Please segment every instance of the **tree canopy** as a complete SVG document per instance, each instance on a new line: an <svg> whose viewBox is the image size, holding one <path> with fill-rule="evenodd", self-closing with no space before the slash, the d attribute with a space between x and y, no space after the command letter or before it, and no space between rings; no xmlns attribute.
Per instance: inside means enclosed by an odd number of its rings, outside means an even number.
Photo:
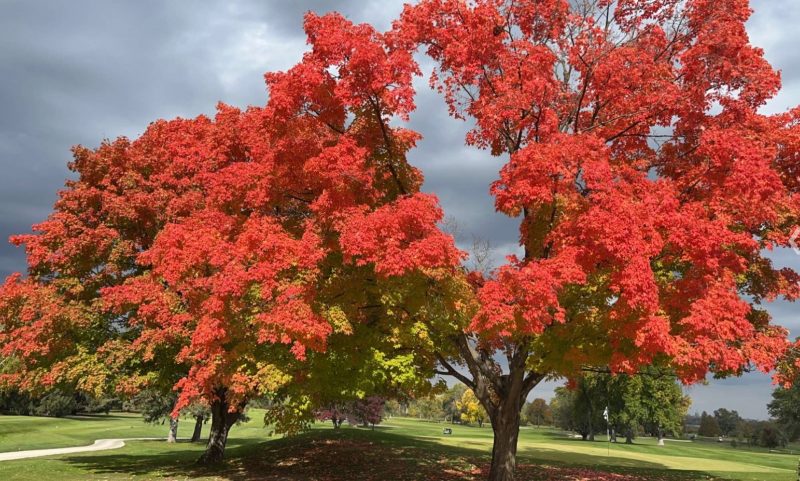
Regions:
<svg viewBox="0 0 800 481"><path fill-rule="evenodd" d="M475 393L468 389L463 392L462 398L455 403L460 413L460 419L462 423L469 424L477 424L480 428L488 417L487 413L474 394Z"/></svg>
<svg viewBox="0 0 800 481"><path fill-rule="evenodd" d="M729 436L736 431L741 420L741 418L737 411L721 408L714 411L713 415L717 421L721 434Z"/></svg>
<svg viewBox="0 0 800 481"><path fill-rule="evenodd" d="M401 304L390 290L394 278L409 275L426 280L437 268L454 266L462 259L451 238L436 228L443 215L434 196L418 192L423 175L406 162L405 155L419 135L388 123L393 116L406 117L413 106L410 78L414 70L409 51L388 49L382 36L367 25L355 26L337 14L320 17L309 14L305 24L312 50L290 71L266 75L270 96L266 107L241 110L221 104L215 117L153 122L139 139L107 141L95 150L76 146L71 167L78 179L68 181L48 219L12 241L27 247L29 276L11 275L0 292L1 353L16 360L17 370L3 375L3 382L29 389L68 382L92 393L105 390L133 393L151 384L172 387L180 394L172 415L196 400L206 399L222 425L212 424L212 433L223 431L208 461L220 460L227 431L250 397L275 393L293 380L304 383L302 365L311 352L325 352L332 333L349 333L354 323L368 323L387 314L384 303Z"/></svg>
<svg viewBox="0 0 800 481"><path fill-rule="evenodd" d="M537 398L523 406L523 415L527 423L538 426L552 424L553 420L553 416L551 408L545 399L541 398Z"/></svg>

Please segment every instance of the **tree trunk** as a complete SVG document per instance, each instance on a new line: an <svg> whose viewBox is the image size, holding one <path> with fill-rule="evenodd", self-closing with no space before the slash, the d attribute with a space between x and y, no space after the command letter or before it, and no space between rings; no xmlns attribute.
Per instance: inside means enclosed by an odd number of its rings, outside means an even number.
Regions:
<svg viewBox="0 0 800 481"><path fill-rule="evenodd" d="M196 421L192 437L191 438L191 442L198 442L201 437L202 428L205 418L204 414L195 416Z"/></svg>
<svg viewBox="0 0 800 481"><path fill-rule="evenodd" d="M226 398L227 389L221 388L217 390L217 398L211 404L211 426L208 443L205 451L198 460L198 464L207 465L211 465L218 464L222 462L229 432L234 423L238 420L240 413L244 406L238 406L234 412L230 412L230 406Z"/></svg>
<svg viewBox="0 0 800 481"><path fill-rule="evenodd" d="M177 418L171 418L170 416L169 423L169 432L167 440L168 443L173 443L177 442L177 438L178 420Z"/></svg>
<svg viewBox="0 0 800 481"><path fill-rule="evenodd" d="M663 430L659 427L657 430L658 447L659 446L664 446L664 439Z"/></svg>
<svg viewBox="0 0 800 481"><path fill-rule="evenodd" d="M470 387L486 411L494 434L492 458L488 481L515 481L516 455L522 406L529 393L545 376L535 372L527 372L526 363L531 353L527 342L521 342L513 351L506 354L508 361L508 374L502 374L502 369L487 351L478 352L466 334L453 337L472 377L468 378L450 365L444 357L437 354L437 358L447 372L463 382Z"/></svg>
<svg viewBox="0 0 800 481"><path fill-rule="evenodd" d="M516 462L516 456L520 425L520 410L518 405L516 409L511 405L510 409L499 408L492 419L492 427L494 434L494 438L492 455L492 459L488 481L514 481Z"/></svg>
<svg viewBox="0 0 800 481"><path fill-rule="evenodd" d="M633 444L632 438L633 438L632 428L628 427L626 430L626 444Z"/></svg>

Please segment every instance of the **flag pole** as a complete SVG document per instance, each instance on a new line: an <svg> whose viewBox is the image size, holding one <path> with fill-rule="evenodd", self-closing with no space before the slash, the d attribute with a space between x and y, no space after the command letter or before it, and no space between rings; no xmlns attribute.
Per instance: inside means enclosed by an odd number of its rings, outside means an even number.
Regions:
<svg viewBox="0 0 800 481"><path fill-rule="evenodd" d="M610 448L611 438L610 431L609 414L609 410L607 405L605 409L603 415L607 424L607 455L610 456Z"/></svg>

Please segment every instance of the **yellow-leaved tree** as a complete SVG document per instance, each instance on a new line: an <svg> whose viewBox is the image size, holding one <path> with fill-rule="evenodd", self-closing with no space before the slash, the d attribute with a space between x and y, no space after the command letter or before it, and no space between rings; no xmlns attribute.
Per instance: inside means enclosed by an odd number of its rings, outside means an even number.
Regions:
<svg viewBox="0 0 800 481"><path fill-rule="evenodd" d="M461 398L456 404L457 408L461 414L461 419L462 423L473 424L477 423L479 427L482 427L483 422L488 418L488 414L476 397L474 392L470 389L467 389L464 393Z"/></svg>

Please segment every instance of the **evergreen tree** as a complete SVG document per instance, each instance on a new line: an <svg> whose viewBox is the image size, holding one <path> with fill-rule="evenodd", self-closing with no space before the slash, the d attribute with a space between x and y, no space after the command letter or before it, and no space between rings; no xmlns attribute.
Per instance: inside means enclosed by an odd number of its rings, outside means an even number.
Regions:
<svg viewBox="0 0 800 481"><path fill-rule="evenodd" d="M698 432L699 436L710 437L718 437L721 433L720 427L715 417L710 415L704 411L701 416L700 426Z"/></svg>

